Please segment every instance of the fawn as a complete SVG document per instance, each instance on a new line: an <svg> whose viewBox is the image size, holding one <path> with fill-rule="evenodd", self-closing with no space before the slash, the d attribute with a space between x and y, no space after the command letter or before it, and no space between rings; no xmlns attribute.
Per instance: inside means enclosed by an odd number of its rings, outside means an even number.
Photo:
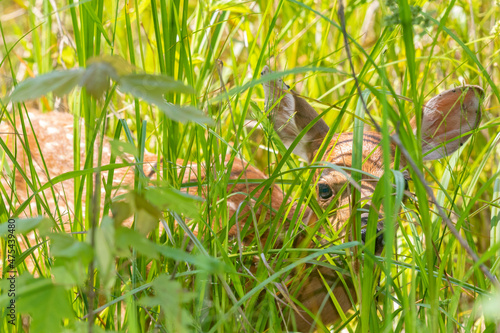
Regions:
<svg viewBox="0 0 500 333"><path fill-rule="evenodd" d="M54 113L42 114L34 111L28 115L34 132L29 131L23 136L2 124L0 128L2 139L11 146L24 147L16 160L16 167L26 170L30 168L36 172L42 184L51 181L54 177L73 171L73 136L74 117L68 114ZM484 93L479 86L464 86L444 92L433 98L424 106L422 116L422 149L426 160L438 159L454 152L470 137L471 131L477 128L481 119L480 100ZM352 283L347 276L341 284L338 273L319 265L308 274L298 290L290 290L295 298L307 311L294 306L290 318L283 320L291 323L300 331L308 332L315 329L317 320L328 326L340 318L339 311L348 311L356 300L356 294ZM288 149L295 139L318 114L312 106L294 92L280 79L266 81L264 85L266 104L271 108L269 118L282 141ZM261 197L263 190L254 182L246 184L242 181L228 187L227 207L229 216L240 215L239 223L230 226L229 237L234 237L246 227L252 229L249 211L254 210L254 220L264 223L274 216L284 201L284 195L279 186L273 184L270 210L254 205L256 200L248 200L250 195L254 198ZM334 228L341 229L350 217L350 192L348 188L340 193L347 181L344 175L330 168L326 168L317 173L317 199L321 208L326 209L339 192L338 207L332 219ZM53 184L52 189L47 189L37 195L44 195L49 199L43 208L47 214L52 216L57 209L62 219L72 219L74 203L72 195L74 184L72 179ZM380 133L365 131L363 142L363 171L379 178L383 173L381 141ZM334 136L321 159L341 167L350 167L352 162L352 151L353 133L342 133ZM330 129L321 118L309 130L295 147L294 152L308 162L312 161ZM35 208L31 189L25 184L32 179L28 171L23 176L17 171L15 179L2 179L5 188L12 188L15 182L15 195L20 204L31 199L31 208ZM231 166L229 179L266 179L265 174L237 157L226 161ZM319 220L309 208L305 207L302 222L304 231L316 229L319 236L325 232L326 226L311 228ZM133 184L133 171L128 167L114 170L113 184ZM203 179L206 175L203 168L195 168L191 165L193 172L185 173L184 182ZM362 196L369 197L373 194L376 184L363 177L361 184ZM158 160L156 155L146 153L144 157L144 173L149 174L154 168L154 163ZM379 254L383 248L383 225L379 222L375 250ZM105 139L102 154L102 165L109 163L111 158L109 142ZM303 243L304 239L309 242L308 247L316 247L324 241L318 236L315 243L309 237L299 236L294 244ZM285 230L297 207L293 206L283 221ZM254 234L247 231L243 243L250 243ZM264 77L272 71L266 66L261 73ZM264 242L270 230L266 230L259 241ZM361 215L362 224L367 225L367 216ZM29 204L23 214L30 216ZM196 189L189 189L189 193L196 193ZM113 196L124 192L119 189ZM198 175L195 169L202 169ZM399 167L404 167L404 159Z"/></svg>
<svg viewBox="0 0 500 333"><path fill-rule="evenodd" d="M484 94L481 87L468 85L447 90L427 102L422 111L422 150L425 160L439 159L452 153L467 141L472 131L478 128L481 119L480 102ZM272 109L269 113L269 117L284 145L288 148L296 138L318 115L311 105L293 91L280 78L263 83L266 102ZM350 294L354 302L356 297L352 284L342 285L337 275L324 267L318 267L309 276L296 297L305 307L326 325L336 322L340 316L325 284L332 288L332 292L343 312L351 308ZM333 224L334 228L342 228L348 221L351 215L350 194L349 188L341 192L347 181L346 176L331 168L326 168L317 174L317 200L322 209L327 209L334 197L339 194ZM319 156L318 160L329 162L340 167L352 167L353 132L334 135L323 156ZM380 134L376 132L364 132L363 141L363 160L362 171L377 177L383 175L383 163ZM321 119L312 126L295 147L293 152L310 163L314 158L325 138L329 129L326 123ZM296 326L300 331L310 331L315 319L304 312L295 315ZM364 175L361 182L361 197L370 198L374 192L376 184L371 178ZM383 246L383 222L377 224L377 237L375 241L375 253L381 253ZM309 219L302 221L308 228L316 222L315 214L309 214ZM366 226L368 219L367 214L361 214L361 226ZM272 72L266 65L260 75L265 76ZM414 118L410 123L416 133L416 122ZM366 236L363 228L361 235L364 242ZM326 230L321 226L318 233L322 234ZM403 158L400 167L406 166ZM395 146L392 150L394 160Z"/></svg>

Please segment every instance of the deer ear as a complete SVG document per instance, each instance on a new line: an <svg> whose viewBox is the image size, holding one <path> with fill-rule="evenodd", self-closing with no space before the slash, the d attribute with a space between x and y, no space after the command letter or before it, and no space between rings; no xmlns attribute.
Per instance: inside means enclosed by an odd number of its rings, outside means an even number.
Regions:
<svg viewBox="0 0 500 333"><path fill-rule="evenodd" d="M446 91L433 98L423 107L422 124L422 151L424 155L424 160L432 160L439 159L452 153L465 143L472 134L466 134L478 127L481 119L480 103L481 99L484 95L484 91L479 86L464 86ZM416 131L416 121L414 117L411 123L415 133Z"/></svg>
<svg viewBox="0 0 500 333"><path fill-rule="evenodd" d="M279 137L287 149L290 147L301 131L319 115L312 106L294 92L290 90L290 87L279 78L263 82L267 108L268 106L273 108L268 115ZM314 155L320 146L329 129L323 119L319 119L309 130L295 147L294 153L300 156L309 162L313 159ZM263 76L267 75L271 72L268 66L265 66L261 74Z"/></svg>

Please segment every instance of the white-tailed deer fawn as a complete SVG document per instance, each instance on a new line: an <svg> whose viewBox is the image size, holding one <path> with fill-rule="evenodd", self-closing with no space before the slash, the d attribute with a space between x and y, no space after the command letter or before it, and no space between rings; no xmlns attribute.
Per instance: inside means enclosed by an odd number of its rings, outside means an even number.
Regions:
<svg viewBox="0 0 500 333"><path fill-rule="evenodd" d="M475 86L462 86L444 92L433 98L422 109L422 150L425 160L439 159L456 151L470 136L472 131L478 127L481 119L480 101L484 94L482 88ZM288 149L295 139L318 114L307 102L290 89L280 78L263 83L267 106L272 107L269 117L282 141ZM337 309L331 299L327 285L331 287L333 294L343 311L352 307L348 296L357 297L348 283L349 293L339 282L338 276L324 267L320 267L310 275L297 295L297 299L312 313L317 315L324 324L330 324L340 318ZM317 201L324 210L329 206L333 198L338 195L333 226L342 229L351 216L351 194L348 187L342 191L347 182L345 175L331 168L326 168L317 174ZM325 154L318 157L318 161L325 161L340 167L352 167L353 133L341 133L334 136L327 146ZM362 171L380 178L384 172L380 133L374 132L364 132L362 159ZM295 146L294 152L308 162L312 161L327 134L329 128L323 120L318 120ZM361 198L370 198L374 192L376 184L371 177L363 176L361 182ZM301 331L309 331L314 319L305 313L295 317L297 328ZM378 222L375 252L380 253L383 247L383 222ZM308 226L313 226L316 217L311 213L311 219L302 222ZM366 225L368 218L362 214L361 219L362 227ZM261 74L266 75L271 72L266 65ZM412 120L412 128L416 133L416 121ZM400 164L400 169L405 166L404 158ZM325 232L325 228L319 227L319 233ZM361 232L363 242L366 234Z"/></svg>
<svg viewBox="0 0 500 333"><path fill-rule="evenodd" d="M18 155L16 166L22 170L28 170L27 165L32 164L31 170L35 170L41 184L49 182L57 176L73 171L73 116L59 113L40 114L35 112L29 115L36 139L32 132L13 134L14 129L4 126L0 128L4 142L10 147L23 147L28 150ZM459 148L469 137L480 121L480 100L484 91L478 86L465 86L446 91L433 98L424 106L422 116L422 149L426 160L437 159L450 154ZM340 282L338 273L320 265L308 273L298 289L289 291L307 311L301 310L301 306L293 306L291 318L284 321L293 322L297 330L308 332L318 325L314 321L321 321L325 326L340 319L339 310L348 311L356 300L355 288L346 276L346 284ZM318 114L307 102L296 94L280 79L264 82L266 105L272 108L269 117L284 144L288 148L297 137ZM326 209L338 193L338 197L333 224L334 228L342 228L350 217L350 192L348 187L342 191L347 181L344 174L330 168L326 168L317 174L317 199L321 208ZM229 237L234 237L245 228L253 230L247 225L252 219L248 213L256 201L247 199L251 192L254 198L261 196L262 191L255 182L249 183L242 182L227 187L229 192L234 193L227 198L229 217L237 213L242 216L238 223L230 226ZM68 178L37 194L52 198L45 208L47 214L52 215L57 208L63 217L72 218L74 203L73 192L74 182ZM377 177L383 176L383 164L380 133L364 132L362 171ZM342 133L334 136L327 146L326 153L318 159L343 167L351 167L353 133ZM296 146L294 152L308 162L312 161L330 129L323 120L319 120L304 136ZM312 228L317 219L313 211L305 207L306 211L303 215L301 235L296 237L294 244L315 247L322 243L321 235L326 227ZM25 185L34 179L30 174L17 171L14 181L2 179L5 188L16 188L12 194L20 205L31 199L31 204L35 205L30 188ZM265 223L278 211L284 200L284 195L278 186L273 186L271 206L266 209L259 207L255 209L253 218L261 224ZM232 163L230 179L265 179L265 175L259 170L236 158ZM125 185L133 183L133 172L126 167L114 171L113 183ZM368 198L374 193L376 183L364 177L361 182L362 197ZM383 225L379 223L375 250L379 254L383 247ZM145 154L145 174L149 173L157 159L155 155ZM102 153L102 165L108 164L112 153L106 140ZM183 181L204 180L204 173L197 175L191 172ZM293 206L284 222L285 231L297 207ZM243 243L249 243L253 237L252 232L246 231ZM308 230L318 230L318 235L303 236ZM30 216L30 205L19 215ZM264 242L270 231L266 228L260 241ZM270 72L267 65L262 72L263 77ZM301 279L300 268L293 278ZM362 215L362 223L366 224L367 218ZM303 244L303 239L310 240L308 244ZM402 160L400 167L405 166Z"/></svg>

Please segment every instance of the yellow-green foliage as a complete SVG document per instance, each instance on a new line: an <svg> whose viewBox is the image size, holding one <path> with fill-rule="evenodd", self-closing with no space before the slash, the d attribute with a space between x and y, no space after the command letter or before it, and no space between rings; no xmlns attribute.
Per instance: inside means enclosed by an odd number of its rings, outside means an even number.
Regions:
<svg viewBox="0 0 500 333"><path fill-rule="evenodd" d="M480 85L485 89L482 124L472 139L450 158L424 163L417 149L409 149L434 192L439 204L492 276L500 277L499 143L499 29L500 7L497 1L457 1L359 0L345 1L345 19L352 58L348 60L338 14L339 1L288 0L258 1L165 0L137 1L66 1L0 0L0 122L13 122L25 107L45 112L56 109L82 116L86 123L81 136L87 146L73 145L75 172L63 175L58 181L76 177L78 186L65 196L77 198L71 236L61 232L57 213L47 211L43 198L32 198L31 219L17 219L16 263L16 325L9 324L9 231L7 223L21 203L11 196L13 183L0 182L0 238L3 271L0 286L1 332L112 332L272 332L285 330L274 296L281 290L276 284L300 263L291 245L284 242L283 249L264 248L257 240L244 249L227 237L228 227L236 222L227 216L225 156L242 157L262 170L289 195L291 202L283 204L282 215L295 203L317 209L312 168L297 157L287 154L267 120L260 74L264 65L285 73L284 81L310 102L336 132L352 132L356 121L371 129L375 128L361 106L353 75L354 69L369 111L386 136L397 133L415 148L419 144L403 120L412 118L431 97L447 89L464 84ZM499 292L449 231L412 171L411 196L401 203L402 210L386 212L394 217L394 246L377 258L362 248L354 268L359 305L330 329L351 332L495 332L499 324ZM151 182L138 171L127 201L114 205L114 220L107 216L111 208L109 201L94 221L91 204L94 183L112 190L107 178L95 181L92 167L81 167L79 150L94 146L88 140L99 140L103 134L116 139L113 149L135 155L139 164L145 150L159 155L158 182ZM180 160L211 164L206 200L184 195L179 189L201 187L201 183L182 184L182 177L173 166ZM339 241L330 249L318 248L304 260L315 263L318 256L336 256L351 262L352 245L339 246ZM0 172L5 181L12 175L8 162L19 154L0 141ZM141 225L133 230L116 225L133 212ZM261 253L268 262L252 273L247 269ZM377 195L390 195L393 189L381 187ZM89 326L89 309L98 310ZM290 225L299 231L299 217ZM52 185L32 183L33 189ZM35 239L25 236L35 229ZM403 193L399 183L395 193ZM34 265L23 262L29 257Z"/></svg>

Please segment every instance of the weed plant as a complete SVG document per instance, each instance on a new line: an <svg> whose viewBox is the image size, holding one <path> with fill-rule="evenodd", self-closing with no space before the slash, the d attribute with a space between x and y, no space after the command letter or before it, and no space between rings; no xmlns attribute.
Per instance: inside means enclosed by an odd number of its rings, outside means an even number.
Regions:
<svg viewBox="0 0 500 333"><path fill-rule="evenodd" d="M1 122L14 123L25 133L30 125L27 119L19 125L20 115L33 108L43 112L59 109L86 120L82 133L76 125L74 148L74 172L60 176L55 182L75 178L74 193L63 194L76 200L70 235L62 232L61 212L48 210L50 197L35 194L28 202L17 202L11 181L16 172L30 174L29 190L39 193L53 185L40 182L34 167L16 168L14 161L26 147L9 148L8 142L0 141L0 156L2 177L0 203L2 273L0 332L283 332L283 314L275 304L280 282L302 262L317 264L319 256L340 258L354 277L359 303L332 327L317 326L319 330L354 332L496 332L500 326L500 292L481 270L480 264L497 279L500 275L500 192L498 140L500 71L498 65L500 5L493 1L368 1L360 0L346 1L344 13L351 57L346 52L337 1L186 1L109 1L12 1L0 1L0 58ZM307 98L335 133L355 132L354 150L360 151L360 131L374 128L367 110L381 129L386 162L390 151L389 135L397 134L427 182L423 183L411 167L410 195L404 200L401 173L387 168L375 194L386 206L385 249L381 256L373 256L373 249L355 242L343 243L332 236L332 247L296 250L288 241L299 228L304 210L297 210L287 231L279 222L294 206L308 205L328 223L315 198L314 179L320 160L310 165L286 150L268 121L260 72L267 63L294 89ZM420 128L413 134L408 121L419 114L425 101L444 90L464 84L481 85L486 93L482 106L482 123L472 139L449 158L423 163L419 142ZM265 190L278 184L287 195L274 220L265 222L258 232L274 231L264 246L255 238L250 246L242 247L228 236L228 229L237 222L226 210L229 180L225 158L243 158L269 175L267 180L259 180ZM147 199L132 206L115 205L115 222L109 217L112 204L92 210L93 195L102 185L108 194L113 190L110 178L95 182L101 153L92 151L104 135L121 140L123 149L134 155L135 181L128 197ZM9 323L7 220L17 217L16 310L15 326ZM145 150L158 155L157 180L152 181L140 172ZM207 178L196 182L182 183L188 161L208 167ZM474 260L451 232L437 212L438 204L480 261ZM135 223L132 229L115 226L121 210L131 209ZM253 273L248 270L256 255L266 260ZM143 86L159 80L166 84L144 92ZM183 194L187 188L196 189L203 200ZM148 73L137 82L126 76L136 73ZM31 77L46 78L24 86L20 83ZM430 186L437 200L431 201L424 186ZM279 236L284 238L283 247L273 247ZM85 149L86 162L79 161L80 149ZM352 74L351 62L362 94ZM112 163L106 170L122 167ZM352 165L362 165L358 156Z"/></svg>

